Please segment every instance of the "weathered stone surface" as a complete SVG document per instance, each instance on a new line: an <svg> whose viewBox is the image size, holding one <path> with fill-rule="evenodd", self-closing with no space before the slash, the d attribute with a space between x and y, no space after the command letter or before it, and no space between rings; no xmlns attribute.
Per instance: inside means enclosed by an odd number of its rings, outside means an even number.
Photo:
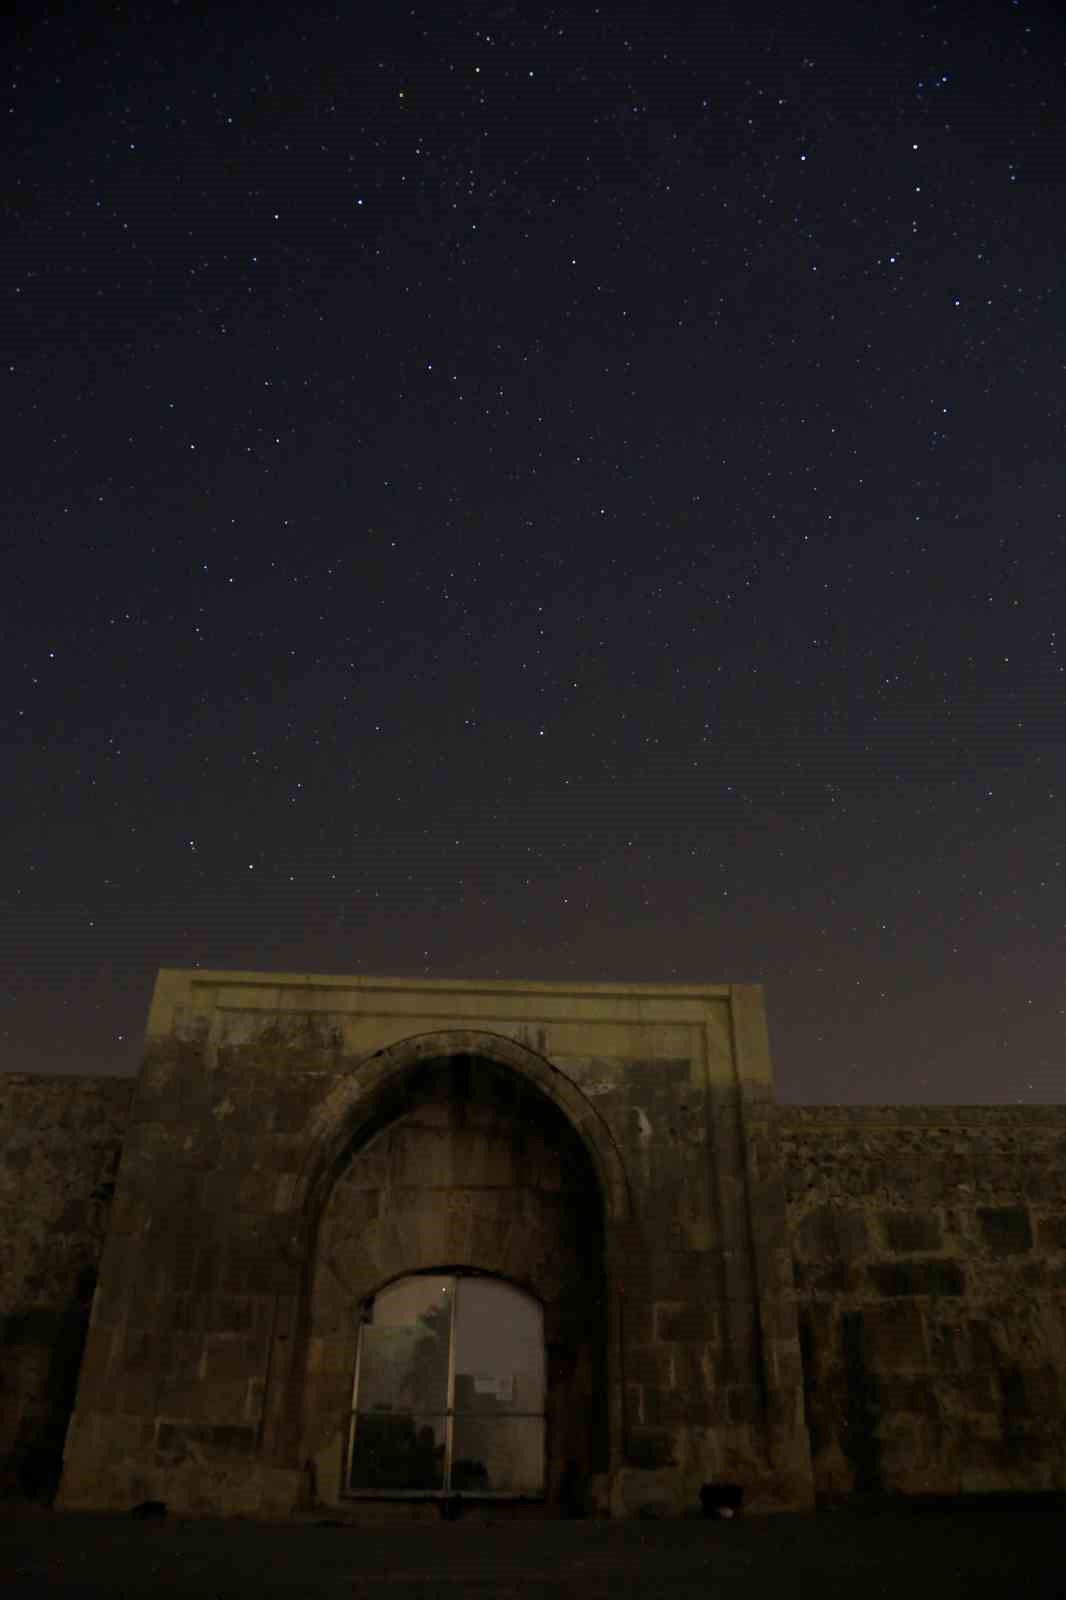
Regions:
<svg viewBox="0 0 1066 1600"><path fill-rule="evenodd" d="M940 1250L942 1246L942 1231L936 1214L891 1211L880 1213L880 1224L887 1248L891 1251L906 1254Z"/></svg>
<svg viewBox="0 0 1066 1600"><path fill-rule="evenodd" d="M676 1462L676 1437L671 1429L636 1426L631 1429L625 1453L625 1459L628 1466L645 1470L651 1470L673 1466Z"/></svg>
<svg viewBox="0 0 1066 1600"><path fill-rule="evenodd" d="M287 1510L306 1494L310 1462L319 1500L338 1495L363 1301L391 1278L424 1269L484 1271L526 1286L543 1304L548 1363L549 1498L569 1471L588 1480L578 1497L622 1512L695 1503L700 1482L726 1476L746 1483L752 1504L802 1504L812 1485L807 1426L821 1493L1039 1487L1066 1480L1061 1424L1066 1340L1066 1113L1059 1108L775 1108L761 1002L755 990L392 983L380 980L171 973L160 976L103 1253L107 1192L85 1206L89 1168L117 1150L123 1115L93 1105L96 1089L51 1095L32 1080L13 1137L0 1147L1 1232L3 1372L0 1443L31 1434L54 1465L65 1421L52 1362L83 1337L93 1263L100 1267L67 1455L63 1503L104 1506L157 1497L187 1509ZM24 1192L48 1194L45 1208L24 1205Z"/></svg>
<svg viewBox="0 0 1066 1600"><path fill-rule="evenodd" d="M868 1264L866 1269L878 1292L887 1297L910 1295L962 1295L966 1290L966 1275L957 1261L921 1259L907 1262L897 1261Z"/></svg>
<svg viewBox="0 0 1066 1600"><path fill-rule="evenodd" d="M1014 1255L1033 1249L1033 1234L1028 1210L1021 1206L977 1207L977 1218L985 1245L994 1256Z"/></svg>
<svg viewBox="0 0 1066 1600"><path fill-rule="evenodd" d="M819 1260L837 1257L853 1257L866 1255L869 1247L867 1223L861 1212L840 1210L829 1207L822 1207L806 1212L795 1233L795 1247L798 1257Z"/></svg>
<svg viewBox="0 0 1066 1600"><path fill-rule="evenodd" d="M670 1517L676 1515L679 1510L676 1486L661 1472L629 1466L619 1474L616 1481L614 1502L611 1508L616 1516Z"/></svg>
<svg viewBox="0 0 1066 1600"><path fill-rule="evenodd" d="M62 1503L107 1506L158 1496L190 1508L262 1506L270 1472L278 1505L310 1474L319 1502L339 1496L363 1302L393 1278L425 1269L492 1273L525 1287L542 1302L547 1350L549 1500L583 1475L617 1511L637 1506L622 1469L656 1473L655 1504L694 1504L700 1483L721 1470L745 1477L756 1504L803 1504L811 1494L784 1201L761 992L750 986L712 988L419 983L322 977L163 972L156 989L115 1210L115 1231L106 1248L67 1458Z"/></svg>
<svg viewBox="0 0 1066 1600"><path fill-rule="evenodd" d="M816 1487L821 1494L1036 1489L1065 1480L1066 1462L1061 1424L1066 1356L1066 1297L1056 1276L1066 1235L1060 1226L1066 1108L781 1108L778 1124L787 1183L790 1232L796 1243L796 1289ZM835 1212L867 1218L869 1247L861 1262L842 1267L842 1253L824 1219Z"/></svg>
<svg viewBox="0 0 1066 1600"><path fill-rule="evenodd" d="M1042 1217L1038 1220L1038 1246L1041 1251L1052 1252L1066 1252L1066 1215L1051 1215Z"/></svg>
<svg viewBox="0 0 1066 1600"><path fill-rule="evenodd" d="M67 1423L74 1395L133 1086L129 1079L42 1077L0 1074L0 1496L18 1493L48 1500L58 1482Z"/></svg>
<svg viewBox="0 0 1066 1600"><path fill-rule="evenodd" d="M775 1108L761 999L753 988L641 990L163 973L154 998L145 1064L127 1113L130 1085L0 1079L0 1442L9 1488L54 1482L97 1258L99 1274L68 1440L62 1504L103 1507L162 1497L178 1510L285 1514L309 1495L337 1499L363 1301L390 1278L426 1268L490 1272L526 1286L543 1304L548 1371L549 1493L624 1514L661 1514L696 1502L701 1481L743 1481L749 1504L804 1504L814 1481L822 1494L1040 1488L1066 1481L1061 1421L1066 1377L1066 1112L1061 1108ZM122 1169L108 1216L109 1178L122 1139Z"/></svg>

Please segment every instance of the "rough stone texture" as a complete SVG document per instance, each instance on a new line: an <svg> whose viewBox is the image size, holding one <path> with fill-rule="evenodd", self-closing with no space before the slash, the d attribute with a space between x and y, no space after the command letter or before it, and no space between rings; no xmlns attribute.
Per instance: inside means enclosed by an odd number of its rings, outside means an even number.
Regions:
<svg viewBox="0 0 1066 1600"><path fill-rule="evenodd" d="M752 1507L804 1506L814 1495L1027 1491L1066 1488L1066 1108L776 1108L759 990L438 983L163 971L158 982L138 1081L0 1077L0 1469L4 1491L49 1497L67 1432L60 1504L102 1510L159 1498L178 1511L283 1515L325 1503L347 1518L361 1513L341 1485L361 1304L396 1276L427 1269L480 1271L507 1278L538 1298L544 1311L548 1380L547 1504L655 1517L695 1510L701 1483L739 1481Z"/></svg>
<svg viewBox="0 0 1066 1600"><path fill-rule="evenodd" d="M61 1505L113 1509L156 1498L181 1511L284 1515L315 1503L357 1513L341 1488L361 1304L395 1276L431 1268L488 1272L515 1282L542 1302L548 1352L548 1508L579 1501L618 1516L691 1512L704 1481L739 1481L748 1506L793 1506L854 1493L1040 1490L1066 1487L1062 1418L1066 1375L1066 1108L775 1108L759 990L436 983L163 971L157 985L139 1081L0 1077L0 1468L4 1490L49 1496L67 1431Z"/></svg>
<svg viewBox="0 0 1066 1600"><path fill-rule="evenodd" d="M360 1308L383 1280L442 1265L485 1272L507 1279L536 1296L544 1308L549 1395L547 1480L549 1499L557 1501L568 1461L583 1483L609 1466L604 1386L595 1379L606 1343L603 1208L587 1152L572 1128L550 1103L506 1069L461 1059L427 1063L412 1088L412 1107L354 1155L335 1184L322 1217L309 1319L309 1366L301 1457L314 1459L318 1498L334 1506L341 1498L341 1468L347 1447Z"/></svg>
<svg viewBox="0 0 1066 1600"><path fill-rule="evenodd" d="M798 1341L762 997L757 988L506 985L163 971L157 984L66 1453L61 1503L68 1507L119 1507L154 1498L188 1511L273 1512L337 1495L345 1412L350 1406L358 1300L402 1272L461 1265L517 1279L544 1303L549 1365L549 1504L566 1456L588 1471L584 1498L624 1516L643 1506L694 1508L703 1481L740 1479L752 1506L801 1506L812 1497ZM455 1073L465 1073L475 1120L464 1129L456 1118ZM479 1162L493 1181L471 1181Z"/></svg>
<svg viewBox="0 0 1066 1600"><path fill-rule="evenodd" d="M0 1494L50 1499L59 1480L64 1438L75 1393L92 1298L133 1086L130 1079L12 1075L0 1075Z"/></svg>
<svg viewBox="0 0 1066 1600"><path fill-rule="evenodd" d="M784 1167L816 1491L827 1497L879 1492L940 1493L1066 1488L1066 1448L1062 1422L1066 1396L1066 1107L886 1108L781 1108L776 1116Z"/></svg>

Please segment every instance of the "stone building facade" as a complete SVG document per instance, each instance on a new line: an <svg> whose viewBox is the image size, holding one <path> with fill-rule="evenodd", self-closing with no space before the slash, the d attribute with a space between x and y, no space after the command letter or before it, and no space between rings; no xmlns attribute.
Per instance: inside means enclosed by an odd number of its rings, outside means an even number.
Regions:
<svg viewBox="0 0 1066 1600"><path fill-rule="evenodd" d="M1066 1488L1066 1108L794 1108L775 1104L761 991L756 987L503 984L163 970L152 1000L144 1064L137 1080L0 1078L0 1491L51 1496L66 1508L124 1508L152 1498L189 1513L407 1515L428 1500L490 1496L500 1511L685 1514L706 1482L741 1483L749 1507L803 1508L819 1496Z"/></svg>

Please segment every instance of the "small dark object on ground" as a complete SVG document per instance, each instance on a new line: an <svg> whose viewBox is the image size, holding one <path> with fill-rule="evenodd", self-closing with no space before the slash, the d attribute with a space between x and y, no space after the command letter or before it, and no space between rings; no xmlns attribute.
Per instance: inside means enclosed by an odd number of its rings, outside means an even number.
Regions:
<svg viewBox="0 0 1066 1600"><path fill-rule="evenodd" d="M167 1510L165 1502L153 1500L146 1500L133 1507L130 1512L131 1516L138 1519L161 1518L166 1516Z"/></svg>
<svg viewBox="0 0 1066 1600"><path fill-rule="evenodd" d="M742 1486L729 1483L721 1484L707 1483L700 1488L700 1504L704 1516L719 1519L731 1519L740 1512L743 1496Z"/></svg>

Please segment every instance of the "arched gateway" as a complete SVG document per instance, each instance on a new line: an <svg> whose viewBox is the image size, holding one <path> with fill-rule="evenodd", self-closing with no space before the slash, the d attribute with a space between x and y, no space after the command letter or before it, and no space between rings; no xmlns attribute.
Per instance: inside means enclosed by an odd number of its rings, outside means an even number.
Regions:
<svg viewBox="0 0 1066 1600"><path fill-rule="evenodd" d="M471 1494L529 1501L545 1509L682 1512L698 1505L701 1484L726 1476L744 1483L749 1505L803 1505L811 1487L792 1281L761 994L743 986L552 985L163 970L152 998L144 1064L134 1090L65 1449L59 1503L68 1508L120 1508L159 1499L178 1512L380 1515L366 1500Z"/></svg>
<svg viewBox="0 0 1066 1600"><path fill-rule="evenodd" d="M290 1360L274 1370L288 1392L276 1448L303 1461L318 1499L337 1504L367 1499L465 1496L534 1500L557 1506L612 1465L612 1415L617 1453L620 1414L617 1294L611 1292L607 1225L628 1215L628 1192L621 1158L608 1128L586 1096L531 1048L485 1031L445 1030L404 1039L356 1065L322 1105L297 1191L300 1310Z"/></svg>

